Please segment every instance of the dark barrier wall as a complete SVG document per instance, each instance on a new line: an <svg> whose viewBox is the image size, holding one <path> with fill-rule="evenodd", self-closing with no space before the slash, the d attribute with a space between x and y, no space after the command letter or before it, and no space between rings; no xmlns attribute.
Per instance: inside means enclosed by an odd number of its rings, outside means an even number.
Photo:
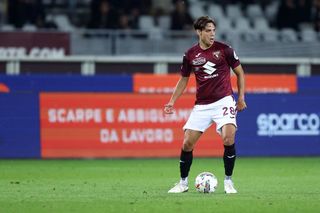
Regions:
<svg viewBox="0 0 320 213"><path fill-rule="evenodd" d="M244 112L239 114L238 120L239 128L236 137L239 156L291 156L320 155L320 118L320 92L320 77L298 78L298 94L248 94L246 98L248 105L248 109ZM117 93L119 99L126 98L121 93L129 93L133 91L133 81L131 76L118 76L114 75L106 76L92 76L88 77L78 76L56 76L52 75L34 76L12 76L0 75L0 158L40 158L40 143L39 92L77 92L80 96L82 92L97 92L103 94ZM167 95L169 100L170 94Z"/></svg>

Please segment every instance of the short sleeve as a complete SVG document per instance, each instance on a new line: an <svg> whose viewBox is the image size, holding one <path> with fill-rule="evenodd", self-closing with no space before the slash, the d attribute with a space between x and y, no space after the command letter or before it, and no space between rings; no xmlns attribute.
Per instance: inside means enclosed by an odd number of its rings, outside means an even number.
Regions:
<svg viewBox="0 0 320 213"><path fill-rule="evenodd" d="M227 62L229 66L233 69L240 65L240 61L239 58L236 54L235 50L232 49L234 48L228 47L227 47L225 51L226 59Z"/></svg>
<svg viewBox="0 0 320 213"><path fill-rule="evenodd" d="M180 71L181 76L185 77L189 77L191 72L192 68L189 61L187 57L187 55L186 53L183 57L183 60Z"/></svg>

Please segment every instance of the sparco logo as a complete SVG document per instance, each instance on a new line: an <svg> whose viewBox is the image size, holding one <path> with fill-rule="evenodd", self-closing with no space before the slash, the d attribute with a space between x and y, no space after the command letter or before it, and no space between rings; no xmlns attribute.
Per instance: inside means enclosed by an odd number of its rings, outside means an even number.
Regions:
<svg viewBox="0 0 320 213"><path fill-rule="evenodd" d="M263 113L258 115L257 120L258 130L257 134L261 136L313 136L320 135L320 129L319 131L320 123L320 119L318 115L314 113L309 114L301 113L302 114L294 113L286 113L278 115L274 113L266 114Z"/></svg>

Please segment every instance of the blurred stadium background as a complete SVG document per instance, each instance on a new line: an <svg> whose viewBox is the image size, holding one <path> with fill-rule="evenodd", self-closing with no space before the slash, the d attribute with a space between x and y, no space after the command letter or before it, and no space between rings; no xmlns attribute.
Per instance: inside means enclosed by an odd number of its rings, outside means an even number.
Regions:
<svg viewBox="0 0 320 213"><path fill-rule="evenodd" d="M8 1L2 0L0 4L0 28L2 32L10 32L18 30L24 32L55 31L65 31L70 33L71 55L176 55L180 56L187 46L196 40L192 30L192 22L195 18L205 14L213 17L218 25L217 39L225 41L232 45L244 57L281 57L285 56L300 57L315 57L319 55L320 30L319 17L320 4L318 0L274 0L270 1L258 0L239 1L235 0L222 1L218 0L191 0L187 1L175 0L165 0L161 1L149 0L110 0L106 1L96 0L15 0Z"/></svg>
<svg viewBox="0 0 320 213"><path fill-rule="evenodd" d="M109 0L13 0L9 1L1 0L0 5L0 147L0 158L62 158L129 157L177 157L183 135L181 129L192 106L195 89L195 83L191 82L185 96L177 105L177 115L172 118L162 116L162 107L169 98L178 77L179 68L184 51L198 40L192 29L192 21L200 15L211 15L217 22L217 39L231 44L236 50L247 74L248 110L239 116L238 148L240 156L318 156L320 152L320 121L319 117L320 101L320 33L319 28L320 0L273 0L227 1L191 0L187 1L173 0L154 1L150 0L115 1ZM222 143L212 128L204 137L196 156L222 156Z"/></svg>
<svg viewBox="0 0 320 213"><path fill-rule="evenodd" d="M316 212L319 207L319 189L316 185L319 176L320 130L320 0L249 0L245 1L229 0L158 0L0 0L0 212L164 212L202 212L210 210L218 212ZM236 137L238 159L234 179L239 191L237 196L225 197L222 184L212 196L198 195L190 184L190 192L182 196L168 195L167 191L178 177L178 159L183 138L182 128L193 105L196 83L191 79L185 95L178 101L174 116L164 116L162 111L175 87L183 54L197 39L192 29L192 20L203 15L209 15L217 21L217 39L232 45L240 59L246 73L248 109L239 114L237 122L239 127ZM190 181L200 172L208 170L214 172L219 180L223 180L223 168L221 160L223 149L221 140L212 126L201 138L194 153L196 157L190 175ZM232 84L236 90L236 83L233 75ZM68 160L73 158L94 160Z"/></svg>

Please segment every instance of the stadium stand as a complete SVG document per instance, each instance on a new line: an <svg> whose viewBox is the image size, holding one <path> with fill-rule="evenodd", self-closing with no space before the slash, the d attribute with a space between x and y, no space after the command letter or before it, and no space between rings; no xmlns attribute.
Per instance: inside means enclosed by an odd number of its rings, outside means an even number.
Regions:
<svg viewBox="0 0 320 213"><path fill-rule="evenodd" d="M279 0L266 1L260 0L250 1L246 4L241 1L178 0L170 1L164 1L160 4L150 0L131 1L121 0L117 1L111 0L70 0L66 1L58 0L26 1L19 11L17 4L25 1L1 1L0 8L0 31L12 31L16 30L29 31L38 31L53 30L70 32L72 42L72 55L85 55L89 54L96 55L139 54L147 53L152 55L165 54L180 55L186 41L196 42L196 37L188 30L177 32L171 29L171 18L170 14L173 10L177 1L182 1L193 19L202 15L208 15L216 19L217 25L217 39L225 41L238 48L238 52L243 56L257 56L256 52L261 52L262 57L265 53L261 47L275 46L279 48L268 49L267 54L292 56L296 56L295 48L300 45L308 49L314 49L320 45L320 34L312 21L316 13L316 6L311 3L307 11L312 11L309 22L297 23L298 29L287 28L280 29L277 22L278 12L283 1ZM128 22L125 31L117 23L112 30L108 28L99 28L99 36L94 33L96 29L87 27L93 13L99 6L100 2L108 2L115 13L122 16ZM299 51L300 57L315 57L320 55L320 49L309 51ZM33 16L25 15L24 10L31 9L36 12ZM300 10L298 3L294 10ZM126 41L126 48L121 44ZM164 45L159 45L159 41Z"/></svg>

